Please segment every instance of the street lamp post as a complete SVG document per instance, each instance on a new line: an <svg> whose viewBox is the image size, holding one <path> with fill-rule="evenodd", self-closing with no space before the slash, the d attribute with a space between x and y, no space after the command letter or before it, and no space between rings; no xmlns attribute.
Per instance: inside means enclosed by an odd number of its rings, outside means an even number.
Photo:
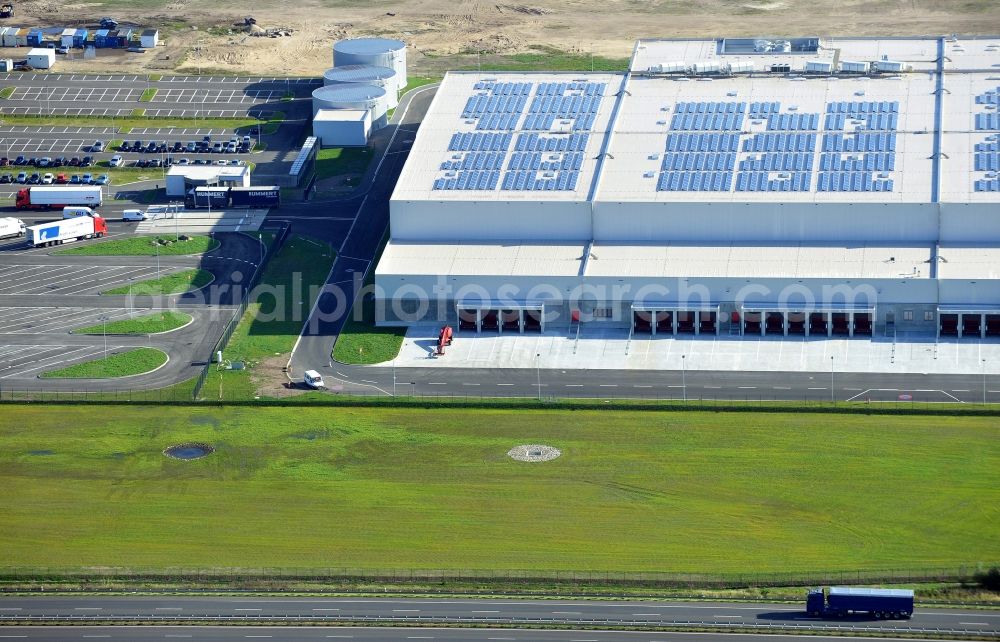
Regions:
<svg viewBox="0 0 1000 642"><path fill-rule="evenodd" d="M982 369L983 379L982 383L983 397L983 403L985 407L987 400L987 379L986 364L986 360L984 357L982 360Z"/></svg>
<svg viewBox="0 0 1000 642"><path fill-rule="evenodd" d="M834 388L834 357L832 354L830 358L831 365L830 372L831 377L830 392L831 390L830 397L831 403L835 403Z"/></svg>
<svg viewBox="0 0 1000 642"><path fill-rule="evenodd" d="M156 261L157 279L161 278L160 277L160 269L159 254L158 250L159 246L158 239L154 244L156 255Z"/></svg>
<svg viewBox="0 0 1000 642"><path fill-rule="evenodd" d="M103 329L104 347L104 359L107 359L107 351L108 353L107 344L107 337L106 328L107 316L102 316Z"/></svg>
<svg viewBox="0 0 1000 642"><path fill-rule="evenodd" d="M541 392L540 369L540 353L536 353L536 368L537 390L537 397L540 402L541 400Z"/></svg>
<svg viewBox="0 0 1000 642"><path fill-rule="evenodd" d="M682 398L685 403L687 399L686 394L686 355L681 355L682 363Z"/></svg>
<svg viewBox="0 0 1000 642"><path fill-rule="evenodd" d="M129 310L129 318L133 318L133 307L132 284L132 280L130 277L129 282L128 298Z"/></svg>

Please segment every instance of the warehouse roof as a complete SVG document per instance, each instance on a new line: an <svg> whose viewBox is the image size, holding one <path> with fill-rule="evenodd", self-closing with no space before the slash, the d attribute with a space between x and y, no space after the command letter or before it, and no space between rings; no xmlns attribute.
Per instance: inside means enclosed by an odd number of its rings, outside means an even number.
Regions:
<svg viewBox="0 0 1000 642"><path fill-rule="evenodd" d="M209 180L221 177L241 177L250 171L249 166L221 166L209 165L189 166L172 165L166 174L169 176L182 176L190 180Z"/></svg>
<svg viewBox="0 0 1000 642"><path fill-rule="evenodd" d="M555 243L491 243L487 242L457 243L438 243L404 242L392 240L387 244L376 270L376 275L420 275L505 276L579 276L583 254L586 250L586 244L577 242Z"/></svg>
<svg viewBox="0 0 1000 642"><path fill-rule="evenodd" d="M1000 83L994 72L1000 61L1000 37L971 39L743 39L688 41L654 40L637 42L630 75L582 73L536 73L463 72L447 74L422 124L393 196L394 200L453 201L552 201L868 203L996 203L1000 198ZM806 59L835 65L896 62L906 70L898 73L802 73ZM728 73L694 73L695 64L713 65L743 63L743 71ZM648 72L658 65L665 70L686 65L684 73ZM771 64L788 65L790 72L770 72Z"/></svg>

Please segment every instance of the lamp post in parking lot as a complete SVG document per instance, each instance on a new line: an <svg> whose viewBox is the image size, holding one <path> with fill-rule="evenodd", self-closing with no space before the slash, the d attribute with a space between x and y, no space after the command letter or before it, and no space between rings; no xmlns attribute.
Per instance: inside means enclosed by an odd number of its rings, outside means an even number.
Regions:
<svg viewBox="0 0 1000 642"><path fill-rule="evenodd" d="M682 398L685 403L687 401L686 392L686 355L681 354L682 364Z"/></svg>
<svg viewBox="0 0 1000 642"><path fill-rule="evenodd" d="M107 337L106 326L108 318L106 315L101 317L102 322L103 326L104 350L104 358L107 359L107 354L108 350L107 345Z"/></svg>

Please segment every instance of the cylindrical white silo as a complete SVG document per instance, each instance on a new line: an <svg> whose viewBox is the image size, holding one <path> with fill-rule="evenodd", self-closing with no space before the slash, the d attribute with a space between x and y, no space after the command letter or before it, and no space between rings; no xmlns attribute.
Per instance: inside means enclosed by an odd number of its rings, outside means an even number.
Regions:
<svg viewBox="0 0 1000 642"><path fill-rule="evenodd" d="M313 91L312 96L313 118L320 109L362 109L371 110L372 124L372 129L376 130L386 125L388 104L387 93L382 87L357 83L341 83L317 88Z"/></svg>
<svg viewBox="0 0 1000 642"><path fill-rule="evenodd" d="M366 84L381 87L386 90L388 108L395 108L398 103L397 75L393 68L368 65L348 65L329 69L324 74L324 86L351 83Z"/></svg>
<svg viewBox="0 0 1000 642"><path fill-rule="evenodd" d="M406 54L406 46L404 42L392 39L374 38L359 38L336 42L333 46L333 63L335 67L350 65L372 65L392 68L397 73L397 86L401 89L407 85Z"/></svg>

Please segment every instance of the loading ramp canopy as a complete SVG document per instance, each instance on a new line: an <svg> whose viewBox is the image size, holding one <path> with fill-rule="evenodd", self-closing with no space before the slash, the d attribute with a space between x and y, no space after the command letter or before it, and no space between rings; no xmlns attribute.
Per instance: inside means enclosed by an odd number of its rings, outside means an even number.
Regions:
<svg viewBox="0 0 1000 642"><path fill-rule="evenodd" d="M632 326L632 333L665 334L692 333L697 335L702 333L711 334L719 334L719 322L720 304L711 302L688 303L674 302L643 302L631 304Z"/></svg>
<svg viewBox="0 0 1000 642"><path fill-rule="evenodd" d="M477 300L460 300L455 304L459 323L459 330L474 331L478 333L484 331L501 333L506 332L545 332L545 304L539 301L519 302L505 301L501 302Z"/></svg>
<svg viewBox="0 0 1000 642"><path fill-rule="evenodd" d="M982 338L1000 336L1000 305L972 304L943 304L938 306L937 313L937 336L956 336L960 338Z"/></svg>
<svg viewBox="0 0 1000 642"><path fill-rule="evenodd" d="M850 336L861 334L870 336L872 334L876 310L876 304L844 304L758 302L750 301L739 304L740 334L781 335L800 334L805 336L820 335L832 336L836 334Z"/></svg>

